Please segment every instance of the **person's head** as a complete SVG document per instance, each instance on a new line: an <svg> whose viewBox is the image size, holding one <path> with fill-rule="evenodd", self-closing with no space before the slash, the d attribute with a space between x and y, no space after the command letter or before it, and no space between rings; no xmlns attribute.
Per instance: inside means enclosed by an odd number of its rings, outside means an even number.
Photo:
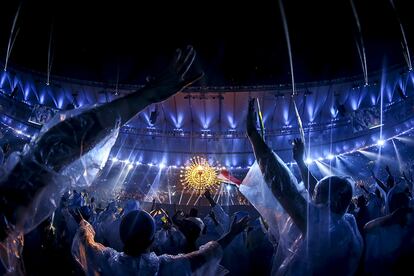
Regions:
<svg viewBox="0 0 414 276"><path fill-rule="evenodd" d="M139 201L132 199L128 199L124 204L124 214L126 214L132 211L136 210L140 210L140 206Z"/></svg>
<svg viewBox="0 0 414 276"><path fill-rule="evenodd" d="M388 199L388 205L390 213L394 212L396 209L401 208L408 208L410 204L410 199L408 195L405 191L399 191L401 192L391 193L389 194Z"/></svg>
<svg viewBox="0 0 414 276"><path fill-rule="evenodd" d="M357 207L361 208L361 207L365 206L367 202L365 196L363 195L359 195L357 199Z"/></svg>
<svg viewBox="0 0 414 276"><path fill-rule="evenodd" d="M191 242L195 242L203 232L205 226L203 222L200 218L193 217L190 217L183 219L181 228L183 233L188 241Z"/></svg>
<svg viewBox="0 0 414 276"><path fill-rule="evenodd" d="M191 208L189 212L189 215L187 216L192 217L198 217L198 209L194 208Z"/></svg>
<svg viewBox="0 0 414 276"><path fill-rule="evenodd" d="M353 191L353 187L350 181L350 177L332 176L327 176L320 180L317 184L314 191L313 198L314 203L319 205L329 205L331 211L337 214L342 215L346 212L352 198Z"/></svg>
<svg viewBox="0 0 414 276"><path fill-rule="evenodd" d="M124 253L131 256L137 256L145 252L150 247L153 242L155 233L155 224L153 218L146 212L141 210L137 210L131 212L124 217L121 222L119 230L121 239L124 245Z"/></svg>

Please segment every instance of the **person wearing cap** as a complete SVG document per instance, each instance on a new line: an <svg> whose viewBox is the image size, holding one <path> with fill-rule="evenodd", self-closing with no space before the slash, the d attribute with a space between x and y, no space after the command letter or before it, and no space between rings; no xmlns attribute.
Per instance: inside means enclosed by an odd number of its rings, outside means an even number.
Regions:
<svg viewBox="0 0 414 276"><path fill-rule="evenodd" d="M126 201L121 211L117 211L111 218L112 219L102 222L101 228L101 232L99 238L104 240L106 242L105 244L116 250L122 250L123 245L120 239L119 231L119 227L121 223L123 217L132 211L141 209L138 201L131 199Z"/></svg>
<svg viewBox="0 0 414 276"><path fill-rule="evenodd" d="M155 224L153 219L147 212L139 210L140 211L133 211L123 218L120 227L120 236L124 245L122 253L94 241L95 233L93 227L85 220L78 218L80 222L78 231L74 239L72 246L72 253L76 261L80 264L86 275L173 275L188 275L192 274L207 275L217 275L221 273L217 269L223 253L223 249L240 233L246 228L249 218L245 217L238 221L234 219L228 232L216 241L212 241L203 246L198 250L188 254L172 255L164 255L158 256L149 250L154 240L155 228Z"/></svg>

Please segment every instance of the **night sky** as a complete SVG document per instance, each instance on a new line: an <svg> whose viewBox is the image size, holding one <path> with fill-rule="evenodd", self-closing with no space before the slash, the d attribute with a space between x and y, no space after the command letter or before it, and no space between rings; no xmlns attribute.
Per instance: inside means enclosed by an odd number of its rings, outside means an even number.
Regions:
<svg viewBox="0 0 414 276"><path fill-rule="evenodd" d="M119 67L119 82L124 83L142 83L147 75L158 70L167 63L176 48L192 43L198 52L197 66L207 73L203 84L214 85L245 85L290 83L290 75L288 53L278 1L221 1L215 0L187 1L132 1L28 0L22 2L21 12L17 24L20 29L10 61L11 65L29 68L46 73L49 37L53 24L53 61L52 74L106 82L116 82ZM295 77L297 82L316 81L363 74L355 41L358 37L357 27L349 0L322 1L290 0L284 1L291 39ZM394 0L398 14L394 13L389 0L354 0L359 15L367 56L368 71L379 70L385 65L404 64L400 29L398 23L398 17L404 26L410 48L414 53L414 22L409 0ZM0 12L0 58L4 59L11 26L20 1L2 1Z"/></svg>

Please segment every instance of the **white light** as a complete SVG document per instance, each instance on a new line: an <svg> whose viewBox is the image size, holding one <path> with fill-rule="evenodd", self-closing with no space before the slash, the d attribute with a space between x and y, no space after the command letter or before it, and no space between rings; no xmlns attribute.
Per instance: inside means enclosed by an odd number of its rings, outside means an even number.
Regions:
<svg viewBox="0 0 414 276"><path fill-rule="evenodd" d="M383 146L385 143L386 142L382 139L380 139L377 141L377 145L379 146Z"/></svg>
<svg viewBox="0 0 414 276"><path fill-rule="evenodd" d="M119 160L115 157L113 158L112 159L113 162L117 162Z"/></svg>
<svg viewBox="0 0 414 276"><path fill-rule="evenodd" d="M129 171L130 170L134 167L132 164L129 164L128 167Z"/></svg>
<svg viewBox="0 0 414 276"><path fill-rule="evenodd" d="M154 165L152 163L148 163L148 166L152 167Z"/></svg>
<svg viewBox="0 0 414 276"><path fill-rule="evenodd" d="M229 185L227 185L226 188L229 192L231 190L231 186Z"/></svg>
<svg viewBox="0 0 414 276"><path fill-rule="evenodd" d="M308 158L305 160L306 165L307 164L310 164L314 161L312 159Z"/></svg>
<svg viewBox="0 0 414 276"><path fill-rule="evenodd" d="M334 159L336 157L332 154L328 154L327 159L330 160Z"/></svg>
<svg viewBox="0 0 414 276"><path fill-rule="evenodd" d="M165 168L165 164L161 163L160 165L159 163L159 168L161 169Z"/></svg>
<svg viewBox="0 0 414 276"><path fill-rule="evenodd" d="M324 159L321 157L319 157L318 160L321 161Z"/></svg>

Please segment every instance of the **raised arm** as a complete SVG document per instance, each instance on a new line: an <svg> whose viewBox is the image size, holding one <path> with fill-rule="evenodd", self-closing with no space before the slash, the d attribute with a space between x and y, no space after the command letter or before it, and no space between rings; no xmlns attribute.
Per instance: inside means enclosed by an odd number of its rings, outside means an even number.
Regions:
<svg viewBox="0 0 414 276"><path fill-rule="evenodd" d="M395 179L390 170L389 166L387 165L385 168L386 171L388 175L387 180L387 184L386 182L388 190L390 190L393 186L394 188L395 183Z"/></svg>
<svg viewBox="0 0 414 276"><path fill-rule="evenodd" d="M404 227L407 223L407 215L413 212L414 211L412 208L408 207L403 207L397 209L392 213L388 215L381 217L375 219L368 222L364 227L364 232L368 233L371 232L377 231L386 226L394 225L398 224Z"/></svg>
<svg viewBox="0 0 414 276"><path fill-rule="evenodd" d="M150 211L151 212L156 209L156 199L154 198L153 197L152 204Z"/></svg>
<svg viewBox="0 0 414 276"><path fill-rule="evenodd" d="M222 256L224 249L231 243L233 239L246 229L250 218L246 216L238 221L234 218L229 231L216 241L212 241L202 246L199 250L186 254L182 254L173 256L169 255L163 255L159 258L161 259L160 266L159 275L168 275L172 273L174 268L181 269L180 265L184 262L189 261L191 267L191 271L195 272L202 267L215 259L216 259L217 263L218 264Z"/></svg>
<svg viewBox="0 0 414 276"><path fill-rule="evenodd" d="M204 193L205 198L206 198L210 205L210 206L214 208L216 205L216 203L212 197L210 192L207 188Z"/></svg>
<svg viewBox="0 0 414 276"><path fill-rule="evenodd" d="M46 165L56 171L80 157L107 136L112 129L117 125L122 126L130 120L138 113L151 104L163 101L198 80L202 74L189 78L188 73L195 58L195 52L193 48L189 46L184 52L178 49L172 62L165 72L141 89L116 100L89 110L76 116L69 118L54 126L38 138L35 142L33 148L29 154L35 156L37 162Z"/></svg>
<svg viewBox="0 0 414 276"><path fill-rule="evenodd" d="M372 176L379 187L386 193L389 191L388 187L379 179L375 176L374 172L371 169L371 172Z"/></svg>
<svg viewBox="0 0 414 276"><path fill-rule="evenodd" d="M108 260L114 250L106 247L100 243L95 241L95 232L92 226L87 221L83 220L79 222L79 228L73 240L71 249L72 255L75 260L82 268L86 275L99 275L98 271L106 271L108 264Z"/></svg>
<svg viewBox="0 0 414 276"><path fill-rule="evenodd" d="M358 182L357 183L358 187L362 189L368 196L370 193L367 189L362 181Z"/></svg>
<svg viewBox="0 0 414 276"><path fill-rule="evenodd" d="M216 224L216 225L220 225L225 232L230 226L230 219L229 215L225 212L221 206L215 202L211 195L210 191L207 188L204 194L204 195L209 202L212 208L210 214L213 220Z"/></svg>
<svg viewBox="0 0 414 276"><path fill-rule="evenodd" d="M309 170L304 160L305 154L305 147L303 142L299 137L298 139L294 139L293 144L293 157L297 164L301 175L302 181L304 182L305 186L307 189L310 196L311 197L312 197L314 189L318 181L317 180Z"/></svg>
<svg viewBox="0 0 414 276"><path fill-rule="evenodd" d="M386 165L385 169L388 175L389 176L393 177L393 176L388 165Z"/></svg>
<svg viewBox="0 0 414 276"><path fill-rule="evenodd" d="M4 240L15 227L26 225L28 210L38 212L39 208L30 208L32 204L37 202L40 197L45 195L44 191L58 198L64 187L56 187L63 183L51 179L67 165L78 159L109 135L115 127L123 125L150 104L163 101L191 84L203 76L202 74L192 77L188 76L195 57L195 51L191 46L184 51L178 50L173 61L166 71L143 88L115 101L93 108L75 116L64 119L40 135L31 143L30 148L22 157L22 159L8 176L7 180L0 183L0 241ZM36 221L29 224L34 227L53 211L53 203L44 208ZM45 203L42 199L40 203Z"/></svg>
<svg viewBox="0 0 414 276"><path fill-rule="evenodd" d="M306 233L307 220L306 216L307 204L306 200L300 194L294 182L295 181L294 177L283 162L266 144L257 130L256 125L256 115L254 107L254 99L249 101L249 106L247 120L247 133L253 148L255 156L267 184L270 188L273 194L295 223L304 234Z"/></svg>

